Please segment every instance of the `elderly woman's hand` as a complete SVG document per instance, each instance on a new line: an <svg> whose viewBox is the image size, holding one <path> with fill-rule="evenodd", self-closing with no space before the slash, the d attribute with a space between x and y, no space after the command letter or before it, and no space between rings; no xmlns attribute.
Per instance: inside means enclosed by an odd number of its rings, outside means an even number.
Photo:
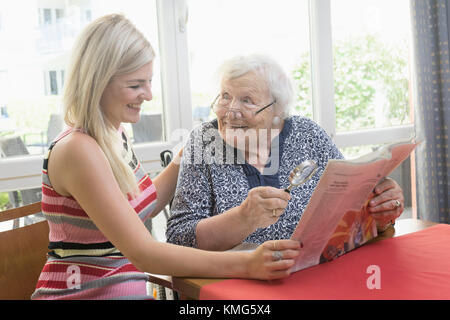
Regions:
<svg viewBox="0 0 450 320"><path fill-rule="evenodd" d="M396 181L390 178L386 178L379 183L374 189L374 196L369 203L369 211L376 221L378 230L382 230L389 226L391 222L400 216L404 209L404 200L403 191Z"/></svg>
<svg viewBox="0 0 450 320"><path fill-rule="evenodd" d="M250 190L248 196L240 206L241 215L244 223L246 223L254 229L259 228L264 228L269 226L276 222L284 211L288 204L288 202L291 198L290 194L281 189L265 186L267 187L257 187Z"/></svg>
<svg viewBox="0 0 450 320"><path fill-rule="evenodd" d="M298 241L292 240L271 240L273 241L268 241L260 245L255 251L251 252L251 257L248 269L248 278L267 280L283 278L289 276L294 265L296 256L298 256L301 245Z"/></svg>

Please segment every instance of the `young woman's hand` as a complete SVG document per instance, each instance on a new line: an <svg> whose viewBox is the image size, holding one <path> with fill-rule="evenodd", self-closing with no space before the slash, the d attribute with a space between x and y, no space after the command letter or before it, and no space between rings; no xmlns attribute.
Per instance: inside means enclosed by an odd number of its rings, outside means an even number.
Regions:
<svg viewBox="0 0 450 320"><path fill-rule="evenodd" d="M271 240L260 245L252 254L249 267L249 278L267 280L278 279L286 277L290 275L292 267L294 266L295 259L299 254L299 250L301 249L301 245L298 241L292 240Z"/></svg>

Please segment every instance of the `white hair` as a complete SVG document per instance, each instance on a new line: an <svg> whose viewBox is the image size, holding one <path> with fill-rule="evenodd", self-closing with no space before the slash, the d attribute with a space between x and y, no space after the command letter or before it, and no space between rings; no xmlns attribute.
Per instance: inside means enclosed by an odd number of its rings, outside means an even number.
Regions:
<svg viewBox="0 0 450 320"><path fill-rule="evenodd" d="M252 55L240 56L236 56L223 62L217 72L218 81L235 79L249 72L252 72L261 77L266 83L272 96L276 101L276 106L280 112L280 115L284 118L288 116L290 107L291 107L294 101L294 91L292 81L283 68L272 58L266 55L258 54L250 54Z"/></svg>

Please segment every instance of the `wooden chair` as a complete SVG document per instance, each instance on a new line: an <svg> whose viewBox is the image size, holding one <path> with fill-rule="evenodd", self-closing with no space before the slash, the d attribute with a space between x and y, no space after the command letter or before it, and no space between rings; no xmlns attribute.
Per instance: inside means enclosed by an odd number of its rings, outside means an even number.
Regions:
<svg viewBox="0 0 450 320"><path fill-rule="evenodd" d="M12 299L19 300L29 299L35 288L39 276L46 261L46 255L48 251L49 237L49 229L47 221L41 221L33 224L6 231L0 232L0 300ZM25 206L11 209L0 212L0 222L8 221L36 214L41 212L41 201Z"/></svg>
<svg viewBox="0 0 450 320"><path fill-rule="evenodd" d="M20 136L14 136L10 137L0 138L0 157L7 157L29 155L28 149ZM18 207L40 201L42 192L41 187L36 188L18 191L13 191L9 192L10 203L15 207Z"/></svg>

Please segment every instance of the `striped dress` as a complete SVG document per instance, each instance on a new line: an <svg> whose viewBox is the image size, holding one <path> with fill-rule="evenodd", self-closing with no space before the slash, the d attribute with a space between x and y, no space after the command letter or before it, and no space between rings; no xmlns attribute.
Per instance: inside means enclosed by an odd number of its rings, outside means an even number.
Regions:
<svg viewBox="0 0 450 320"><path fill-rule="evenodd" d="M50 251L31 299L151 299L148 290L148 276L137 269L113 245L96 226L74 198L60 195L52 187L47 174L47 164L53 145L73 130L69 129L59 136L51 145L44 159L42 178L42 211L49 224L49 247ZM134 171L139 183L139 188L141 192L138 197L129 201L132 206L143 222L147 219L155 207L156 203L156 190L154 185L139 163L121 127L119 133L123 137L124 155Z"/></svg>

